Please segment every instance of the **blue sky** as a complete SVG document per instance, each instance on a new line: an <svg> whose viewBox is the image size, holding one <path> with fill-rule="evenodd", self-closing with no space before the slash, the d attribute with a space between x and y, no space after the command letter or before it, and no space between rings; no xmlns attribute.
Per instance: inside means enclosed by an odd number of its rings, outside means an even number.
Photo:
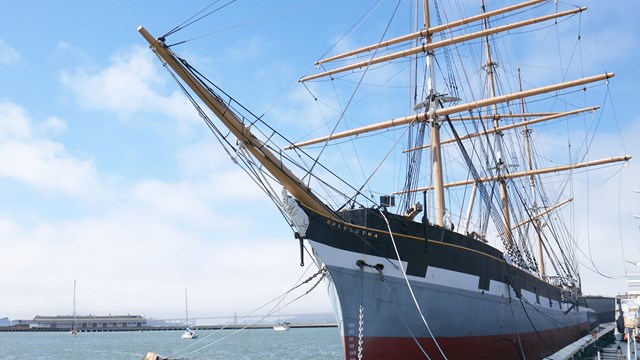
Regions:
<svg viewBox="0 0 640 360"><path fill-rule="evenodd" d="M162 318L182 317L184 288L189 288L191 312L196 317L248 312L288 289L305 270L299 267L297 242L270 202L225 155L135 29L142 24L154 35L161 35L210 3L204 0L183 5L165 0L144 6L142 2L34 1L6 3L0 15L0 268L0 290L0 316L15 318L71 313L73 279L78 280L78 313L133 313ZM216 32L211 36L176 47L177 52L201 66L208 77L218 80L228 92L260 114L297 86L296 79L313 70L313 62L358 18L366 6L349 4L356 12L337 9L343 2L304 1L238 2L222 14L192 26L184 37ZM639 259L637 222L630 215L640 212L640 196L631 192L640 188L638 167L640 118L637 114L637 64L640 4L632 1L585 1L590 8L586 25L596 30L601 68L617 73L611 84L615 116L602 124L607 135L599 143L601 153L629 154L635 157L622 174L605 184L612 190L592 199L593 216L604 210L603 223L590 235L593 253L614 253L597 263L603 272L616 276L624 273L619 247L621 237L629 260ZM302 313L331 312L325 289L319 288L288 311ZM611 281L582 270L587 293L626 291L623 280ZM304 113L304 104L292 110L280 109L279 115Z"/></svg>

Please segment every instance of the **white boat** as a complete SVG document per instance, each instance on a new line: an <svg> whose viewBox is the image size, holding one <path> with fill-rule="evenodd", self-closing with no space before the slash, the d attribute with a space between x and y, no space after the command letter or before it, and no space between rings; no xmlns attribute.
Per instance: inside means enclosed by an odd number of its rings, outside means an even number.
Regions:
<svg viewBox="0 0 640 360"><path fill-rule="evenodd" d="M199 336L198 335L194 330L190 329L189 325L188 310L188 308L187 289L185 289L185 322L186 324L185 329L181 337L183 339L195 339Z"/></svg>
<svg viewBox="0 0 640 360"><path fill-rule="evenodd" d="M198 336L198 334L187 326L186 325L184 332L181 337L183 339L196 339Z"/></svg>
<svg viewBox="0 0 640 360"><path fill-rule="evenodd" d="M288 322L282 322L273 326L273 329L276 331L288 331L290 328L290 323Z"/></svg>
<svg viewBox="0 0 640 360"><path fill-rule="evenodd" d="M73 318L70 332L69 333L74 336L77 335L77 331L76 312L76 280L74 280L74 284L73 301Z"/></svg>

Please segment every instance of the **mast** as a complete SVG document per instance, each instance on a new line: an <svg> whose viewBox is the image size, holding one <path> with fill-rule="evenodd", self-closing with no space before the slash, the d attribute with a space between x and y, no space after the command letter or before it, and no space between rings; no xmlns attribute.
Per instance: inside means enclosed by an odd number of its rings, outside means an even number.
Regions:
<svg viewBox="0 0 640 360"><path fill-rule="evenodd" d="M538 270L542 277L544 277L546 273L545 271L544 256L542 244L541 227L542 224L539 217L536 217L533 222L534 229L536 234L536 249L538 265ZM527 157L528 170L533 171L533 165L531 152L530 135L532 130L525 125L523 130L525 145L525 150ZM532 200L531 212L534 214L538 212L535 176L533 174L529 176L529 182ZM518 65L518 72L519 90L522 91L521 71ZM525 106L524 100L521 100L522 111L524 115ZM522 119L526 122L526 118Z"/></svg>
<svg viewBox="0 0 640 360"><path fill-rule="evenodd" d="M504 237L508 243L512 243L509 206L506 180L501 177L498 182L501 201L501 207L504 224ZM485 69L487 73L491 98L496 96L494 72L496 65L492 60L491 53L491 49L489 39L489 35L484 35L485 42L486 60ZM503 157L502 146L502 141L503 133L499 131L494 134L496 156L495 163L496 171L499 176L506 171L506 165ZM494 116L493 124L494 128L500 128L499 118L494 115L498 114L497 104L490 105ZM483 21L484 31L488 30L488 22L486 18ZM485 2L482 0L481 7L483 12L485 12Z"/></svg>
<svg viewBox="0 0 640 360"><path fill-rule="evenodd" d="M432 170L434 193L435 224L439 226L444 226L444 218L446 210L445 205L442 168L442 160L440 140L440 123L437 116L430 116L429 122L430 126L432 151ZM427 80L427 88L429 112L435 110L439 107L439 103L436 99L435 82L434 55L433 50L427 52L426 59L426 63L428 75ZM428 29L430 25L429 5L428 0L423 0L424 27ZM429 32L424 39L428 48L432 42L432 36Z"/></svg>
<svg viewBox="0 0 640 360"><path fill-rule="evenodd" d="M189 326L188 315L188 307L187 288L185 288L185 314L186 324L184 324L188 327Z"/></svg>
<svg viewBox="0 0 640 360"><path fill-rule="evenodd" d="M470 196L467 212L465 217L464 222L463 234L468 234L469 232L468 231L471 218L471 215L474 203L477 190L477 183L474 183L472 189Z"/></svg>
<svg viewBox="0 0 640 360"><path fill-rule="evenodd" d="M75 334L77 325L76 324L76 281L74 278L74 283L73 302L73 316L72 329L72 333Z"/></svg>

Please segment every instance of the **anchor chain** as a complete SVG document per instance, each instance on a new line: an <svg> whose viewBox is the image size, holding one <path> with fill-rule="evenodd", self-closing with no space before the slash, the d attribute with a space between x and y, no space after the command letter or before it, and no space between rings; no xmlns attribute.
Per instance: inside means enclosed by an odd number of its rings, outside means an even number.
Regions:
<svg viewBox="0 0 640 360"><path fill-rule="evenodd" d="M364 340L364 285L365 267L370 268L377 271L380 275L382 281L384 281L384 277L382 273L384 266L381 264L372 265L368 264L363 260L357 260L356 265L361 269L360 288L360 299L358 319L358 338L357 359L362 360L363 356Z"/></svg>
<svg viewBox="0 0 640 360"><path fill-rule="evenodd" d="M315 278L320 275L322 275L321 279L322 277L323 279L325 275L326 277L327 270L326 266L321 267L318 271L308 278L299 284L287 291L287 293L291 292L296 289L305 284L308 283ZM317 286L317 284L311 289L311 290Z"/></svg>
<svg viewBox="0 0 640 360"><path fill-rule="evenodd" d="M358 345L357 354L358 360L362 360L363 356L363 346L364 338L363 340L364 322L364 266L367 264L363 262L365 261L360 261L358 264L361 270L360 293L360 297L358 329Z"/></svg>

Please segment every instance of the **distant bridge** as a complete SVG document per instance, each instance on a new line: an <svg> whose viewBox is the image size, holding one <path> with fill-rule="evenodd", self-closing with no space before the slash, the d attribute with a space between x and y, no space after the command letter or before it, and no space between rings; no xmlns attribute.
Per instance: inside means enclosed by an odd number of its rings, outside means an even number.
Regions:
<svg viewBox="0 0 640 360"><path fill-rule="evenodd" d="M333 314L321 314L316 313L312 314L290 314L282 315L278 314L264 315L243 315L241 316L236 314L229 316L213 316L189 317L189 323L212 323L208 320L233 320L231 321L224 321L221 323L236 324L240 321L245 324L252 322L244 320L267 319L269 320L287 318L285 319L299 318L302 322L306 318L316 319L321 317L334 320L335 318ZM174 324L179 324L184 325L186 319L182 317L180 318L147 318L147 321L160 322L164 322Z"/></svg>

